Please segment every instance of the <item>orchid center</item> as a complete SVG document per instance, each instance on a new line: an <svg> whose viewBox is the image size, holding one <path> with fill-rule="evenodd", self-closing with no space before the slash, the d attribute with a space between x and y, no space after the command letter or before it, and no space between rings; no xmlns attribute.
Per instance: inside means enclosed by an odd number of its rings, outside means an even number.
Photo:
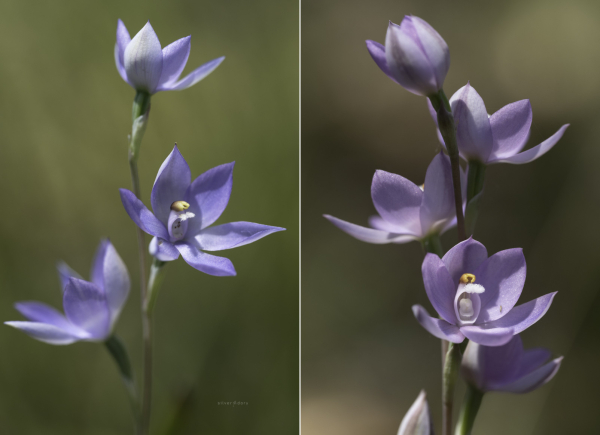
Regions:
<svg viewBox="0 0 600 435"><path fill-rule="evenodd" d="M459 321L463 325L473 324L476 320L480 312L481 304L479 294L483 293L486 289L481 285L475 283L476 278L474 274L466 273L460 277L455 299L455 312Z"/></svg>
<svg viewBox="0 0 600 435"><path fill-rule="evenodd" d="M196 214L186 211L190 205L184 201L176 201L171 204L171 212L169 218L169 232L172 238L176 240L181 240L185 235L187 228L187 223L188 219L194 218Z"/></svg>

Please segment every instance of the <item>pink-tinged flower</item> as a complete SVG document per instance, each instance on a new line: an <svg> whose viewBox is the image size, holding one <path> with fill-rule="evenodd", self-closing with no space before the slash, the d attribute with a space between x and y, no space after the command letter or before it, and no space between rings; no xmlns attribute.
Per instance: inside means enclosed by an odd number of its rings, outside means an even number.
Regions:
<svg viewBox="0 0 600 435"><path fill-rule="evenodd" d="M526 276L526 264L522 249L518 248L501 251L488 258L487 249L480 243L470 238L452 247L441 260L436 254L427 254L422 265L422 272L426 293L434 308L442 318L437 319L430 316L422 306L418 305L413 306L413 313L421 325L434 336L455 343L460 343L466 338L479 344L490 346L500 346L506 344L511 338L536 322L547 312L556 293L550 293L524 304L514 307L522 292Z"/></svg>
<svg viewBox="0 0 600 435"><path fill-rule="evenodd" d="M120 189L123 206L130 217L139 228L153 236L149 249L151 254L159 260L164 262L176 260L180 254L189 265L205 273L216 276L232 276L236 274L234 267L229 259L209 254L203 251L218 251L246 245L275 232L286 230L282 228L247 222L236 222L210 227L220 216L227 206L232 188L233 162L213 168L191 181L191 170L176 146L159 169L151 194L152 213L146 207L132 192L126 189Z"/></svg>
<svg viewBox="0 0 600 435"><path fill-rule="evenodd" d="M206 63L193 71L182 79L179 78L187 62L190 52L191 36L184 37L170 44L163 49L155 32L149 22L131 39L128 31L123 22L119 18L117 29L117 39L114 51L116 65L119 73L125 82L138 91L142 91L152 94L160 91L181 90L188 88L209 75L225 58L220 57Z"/></svg>
<svg viewBox="0 0 600 435"><path fill-rule="evenodd" d="M545 154L560 140L569 124L565 124L553 135L538 145L522 152L529 138L532 119L532 110L529 100L522 100L507 105L490 116L481 97L471 85L467 84L456 92L450 100L451 107L455 122L457 143L461 157L467 161L474 160L488 165L500 163L521 164L529 163ZM437 114L428 99L428 105L430 113L437 126ZM443 146L444 142L438 131L438 137Z"/></svg>
<svg viewBox="0 0 600 435"><path fill-rule="evenodd" d="M113 246L108 240L102 240L92 265L91 282L85 281L76 273L63 263L58 266L63 292L63 304L65 315L44 303L36 302L19 302L14 307L30 321L10 321L4 323L21 330L37 340L56 345L66 345L78 341L103 341L108 339L128 296L130 288L130 280L126 267Z"/></svg>
<svg viewBox="0 0 600 435"><path fill-rule="evenodd" d="M425 391L421 391L419 395L404 417L399 428L398 435L433 435L433 425L426 397Z"/></svg>
<svg viewBox="0 0 600 435"><path fill-rule="evenodd" d="M423 20L414 16L405 16L400 25L395 24L390 21L384 46L372 40L366 40L367 47L374 61L386 75L409 91L417 95L428 96L436 94L441 90L450 65L449 49L446 43L436 30Z"/></svg>
<svg viewBox="0 0 600 435"><path fill-rule="evenodd" d="M379 215L370 217L369 222L372 228L364 227L347 222L329 215L323 215L336 226L345 232L361 241L377 244L396 243L404 243L414 240L422 240L434 234L441 234L456 224L454 197L450 162L448 157L441 152L434 157L427 170L423 189L402 176L379 170L374 175L371 188L371 194L374 205ZM463 187L467 184L463 181Z"/></svg>
<svg viewBox="0 0 600 435"><path fill-rule="evenodd" d="M481 392L498 391L516 393L527 393L540 387L552 379L559 370L563 357L559 357L551 360L551 352L544 348L536 348L524 350L520 336L514 336L509 342L502 346L492 347L483 346L473 342L468 343L461 365L461 373L465 380Z"/></svg>

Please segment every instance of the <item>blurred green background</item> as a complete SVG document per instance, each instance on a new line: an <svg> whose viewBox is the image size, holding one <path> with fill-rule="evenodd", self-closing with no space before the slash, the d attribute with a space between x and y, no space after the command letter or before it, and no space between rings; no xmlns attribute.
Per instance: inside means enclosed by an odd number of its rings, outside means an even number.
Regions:
<svg viewBox="0 0 600 435"><path fill-rule="evenodd" d="M254 434L297 433L298 423L298 237L298 5L296 1L116 1L88 2L59 0L51 2L3 1L0 8L0 178L3 212L0 218L0 320L22 319L12 306L18 300L39 300L61 308L61 298L55 264L60 258L86 277L100 237L109 236L128 266L133 283L131 295L116 330L130 350L136 369L141 363L141 326L135 227L122 208L117 188L131 186L127 158L127 136L131 129L131 106L135 92L117 74L113 56L117 19L122 18L133 37L149 18L163 46L191 33L192 48L185 74L207 61L225 54L227 60L210 76L187 91L155 94L139 163L144 203L149 204L150 191L158 168L177 142L195 177L214 166L235 160L234 183L230 204L217 223L243 220L285 227L287 231L270 236L251 245L219 254L232 259L239 276L219 279L194 270L181 259L168 265L166 280L159 297L155 317L155 382L153 434ZM132 433L128 402L114 365L103 346L89 342L60 347L41 343L3 325L0 331L0 434L93 435ZM218 406L219 401L248 402L246 406Z"/></svg>
<svg viewBox="0 0 600 435"><path fill-rule="evenodd" d="M370 198L371 179L376 168L399 174L419 184L439 144L423 98L410 94L385 76L372 61L365 47L366 38L384 43L388 20L399 23L406 13L426 19L448 41L452 64L444 87L449 97L469 80L485 101L489 114L514 101L529 98L534 112L530 143L534 146L554 133L564 122L572 125L554 149L535 162L522 166L498 165L488 168L485 195L475 235L492 253L514 247L523 247L529 268L521 303L553 291L560 291L545 318L522 334L526 347L544 346L565 357L560 373L548 385L528 395L490 394L485 398L473 434L499 435L600 433L600 338L600 251L600 169L600 131L598 127L600 92L600 3L586 0L480 2L476 1L304 0L302 6L302 417L304 435L393 434L422 387L426 389L438 433L441 429L440 344L414 320L410 307L417 302L432 310L424 292L420 270L423 254L418 242L405 245L373 245L354 240L321 217L324 212L363 226L375 211ZM446 250L456 242L455 230L442 237Z"/></svg>

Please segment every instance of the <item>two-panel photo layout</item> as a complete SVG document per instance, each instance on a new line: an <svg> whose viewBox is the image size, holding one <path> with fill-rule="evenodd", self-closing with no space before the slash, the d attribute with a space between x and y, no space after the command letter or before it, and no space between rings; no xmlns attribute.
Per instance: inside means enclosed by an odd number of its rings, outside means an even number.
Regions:
<svg viewBox="0 0 600 435"><path fill-rule="evenodd" d="M482 2L430 0L200 0L95 2L6 0L0 6L0 195L4 211L0 219L0 435L600 435L600 129L600 3L584 0Z"/></svg>

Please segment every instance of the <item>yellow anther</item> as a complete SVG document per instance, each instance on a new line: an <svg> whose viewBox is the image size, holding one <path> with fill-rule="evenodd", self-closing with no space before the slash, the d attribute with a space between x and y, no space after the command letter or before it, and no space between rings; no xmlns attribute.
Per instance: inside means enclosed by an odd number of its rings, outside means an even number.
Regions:
<svg viewBox="0 0 600 435"><path fill-rule="evenodd" d="M460 283L465 284L474 283L476 279L475 275L468 273L461 275L459 282L460 280Z"/></svg>
<svg viewBox="0 0 600 435"><path fill-rule="evenodd" d="M419 190L424 191L425 184L424 183L418 187L421 189Z"/></svg>
<svg viewBox="0 0 600 435"><path fill-rule="evenodd" d="M190 204L184 201L176 201L172 203L170 207L173 211L181 212L188 209Z"/></svg>

